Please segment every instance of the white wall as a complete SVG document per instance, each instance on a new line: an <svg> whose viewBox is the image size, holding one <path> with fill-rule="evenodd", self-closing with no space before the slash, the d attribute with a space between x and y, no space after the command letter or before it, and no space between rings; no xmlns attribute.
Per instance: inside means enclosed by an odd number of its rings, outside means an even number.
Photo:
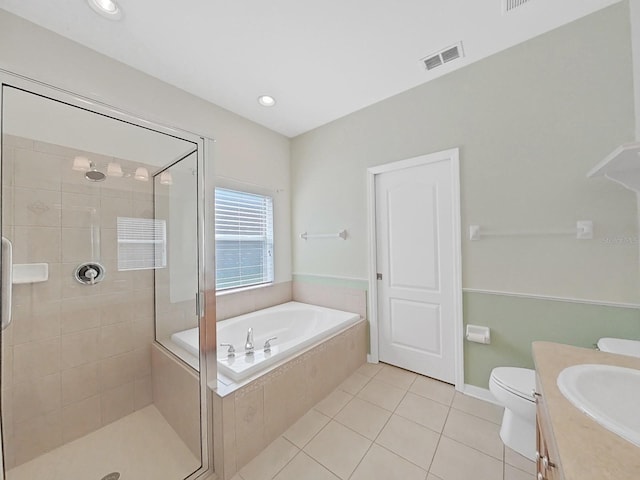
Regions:
<svg viewBox="0 0 640 480"><path fill-rule="evenodd" d="M213 157L215 174L241 182L259 185L266 189L282 192L273 200L276 219L275 243L276 283L291 280L290 231L289 140L285 137L176 88L0 9L0 67L103 102L146 119L177 127L216 139Z"/></svg>
<svg viewBox="0 0 640 480"><path fill-rule="evenodd" d="M62 145L102 156L128 160L158 167L166 166L194 149L194 144L166 135L160 135L156 132L140 128L133 128L128 124L105 116L90 114L84 110L15 89L6 89L3 95L4 101L9 98L21 106L3 118L3 133L25 138L32 138L55 145ZM106 165L98 165L98 170L106 169Z"/></svg>
<svg viewBox="0 0 640 480"><path fill-rule="evenodd" d="M586 179L586 172L619 144L633 140L635 127L632 66L628 2L622 2L565 26L295 138L292 142L293 232L331 232L346 228L350 235L348 241L305 242L294 238L294 273L367 278L366 171L368 167L460 146L463 244L463 287L468 288L638 304L640 297L637 245L627 241L638 236L635 198L631 192L604 179ZM476 223L489 230L548 232L573 229L577 220L593 220L596 236L592 241L578 241L570 236L546 236L487 238L474 243L468 240L468 226Z"/></svg>

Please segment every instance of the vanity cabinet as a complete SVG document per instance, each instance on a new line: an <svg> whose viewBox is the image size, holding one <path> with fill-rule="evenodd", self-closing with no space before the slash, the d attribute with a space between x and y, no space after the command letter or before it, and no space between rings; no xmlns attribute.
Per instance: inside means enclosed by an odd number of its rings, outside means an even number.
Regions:
<svg viewBox="0 0 640 480"><path fill-rule="evenodd" d="M534 342L532 347L536 370L536 393L537 447L538 455L536 480L640 480L640 447L607 430L568 401L557 386L557 380L562 371L575 365L598 364L640 369L640 358L609 353L589 349L548 342Z"/></svg>
<svg viewBox="0 0 640 480"><path fill-rule="evenodd" d="M544 397L538 376L536 375L536 446L537 480L565 480L560 463L559 458L552 431Z"/></svg>

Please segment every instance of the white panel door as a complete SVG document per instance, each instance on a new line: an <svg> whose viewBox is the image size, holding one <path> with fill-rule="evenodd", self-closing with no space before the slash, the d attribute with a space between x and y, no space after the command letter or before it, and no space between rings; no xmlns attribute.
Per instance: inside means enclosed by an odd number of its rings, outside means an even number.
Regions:
<svg viewBox="0 0 640 480"><path fill-rule="evenodd" d="M376 227L378 292L379 360L450 383L455 383L455 316L457 296L455 292L458 271L455 253L457 246L455 222L458 217L453 210L454 198L452 159L435 153L435 160L426 155L424 163L379 174L375 176L376 206Z"/></svg>

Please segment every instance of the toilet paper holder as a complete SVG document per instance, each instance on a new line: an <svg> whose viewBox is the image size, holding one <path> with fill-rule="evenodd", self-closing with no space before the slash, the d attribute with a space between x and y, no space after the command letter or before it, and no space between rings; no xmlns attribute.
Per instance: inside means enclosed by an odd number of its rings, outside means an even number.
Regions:
<svg viewBox="0 0 640 480"><path fill-rule="evenodd" d="M483 326L467 324L466 328L465 337L468 341L477 343L486 344L490 344L490 331L489 327Z"/></svg>

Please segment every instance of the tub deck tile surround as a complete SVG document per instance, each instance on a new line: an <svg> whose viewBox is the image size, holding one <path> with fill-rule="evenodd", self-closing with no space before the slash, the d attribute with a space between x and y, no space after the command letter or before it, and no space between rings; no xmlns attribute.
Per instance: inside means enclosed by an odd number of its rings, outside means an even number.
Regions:
<svg viewBox="0 0 640 480"><path fill-rule="evenodd" d="M273 306L282 304L293 300L292 289L292 282L287 282L275 283L271 285L249 288L234 292L222 293L216 295L216 315L217 321L223 320L252 312Z"/></svg>
<svg viewBox="0 0 640 480"><path fill-rule="evenodd" d="M200 456L200 397L199 376L190 368L171 354L165 351L161 346L154 344L151 351L153 371L152 380L152 393L155 406L181 439L190 449L195 456Z"/></svg>
<svg viewBox="0 0 640 480"><path fill-rule="evenodd" d="M292 285L292 297L294 301L336 309L360 314L362 318L367 318L367 299L366 290L359 288L348 287L339 285L330 285L314 283L309 283L302 281L294 281Z"/></svg>
<svg viewBox="0 0 640 480"><path fill-rule="evenodd" d="M215 424L223 427L214 429L214 456L215 470L220 478L228 480L272 441L278 437L342 382L365 363L367 351L368 334L366 321L363 320L320 345L299 355L293 360L244 385L225 385L218 382L217 391L212 395ZM216 296L218 321L271 306L293 301L357 313L366 320L366 289L332 286L294 281ZM352 390L378 371L374 368L364 370L360 378L355 377L349 381ZM308 463L299 459L296 463L300 469Z"/></svg>
<svg viewBox="0 0 640 480"><path fill-rule="evenodd" d="M504 446L498 437L502 412L500 407L461 394L449 385L384 364L364 364L326 397L316 404L301 418L234 475L230 480L290 480L302 478L306 480L386 480L390 479L443 480L464 480L475 478L486 480L534 480L535 464ZM400 408L406 398L414 395L434 404L446 411L444 425L426 426L413 418L421 419L419 409ZM397 406L390 404L386 409L368 400L384 400L384 393L376 389L380 398L372 397L366 386L372 382L394 381L414 374L412 382L399 387L387 382L388 388L401 388L403 396ZM358 409L368 412L369 424L353 412Z"/></svg>
<svg viewBox="0 0 640 480"><path fill-rule="evenodd" d="M349 328L253 381L226 395L214 391L213 400L214 417L222 421L217 424L222 426L216 437L219 441L214 444L214 456L215 470L221 478L228 480L272 442L281 435L316 404L330 393L365 362L367 351L367 325L365 320L361 320Z"/></svg>

